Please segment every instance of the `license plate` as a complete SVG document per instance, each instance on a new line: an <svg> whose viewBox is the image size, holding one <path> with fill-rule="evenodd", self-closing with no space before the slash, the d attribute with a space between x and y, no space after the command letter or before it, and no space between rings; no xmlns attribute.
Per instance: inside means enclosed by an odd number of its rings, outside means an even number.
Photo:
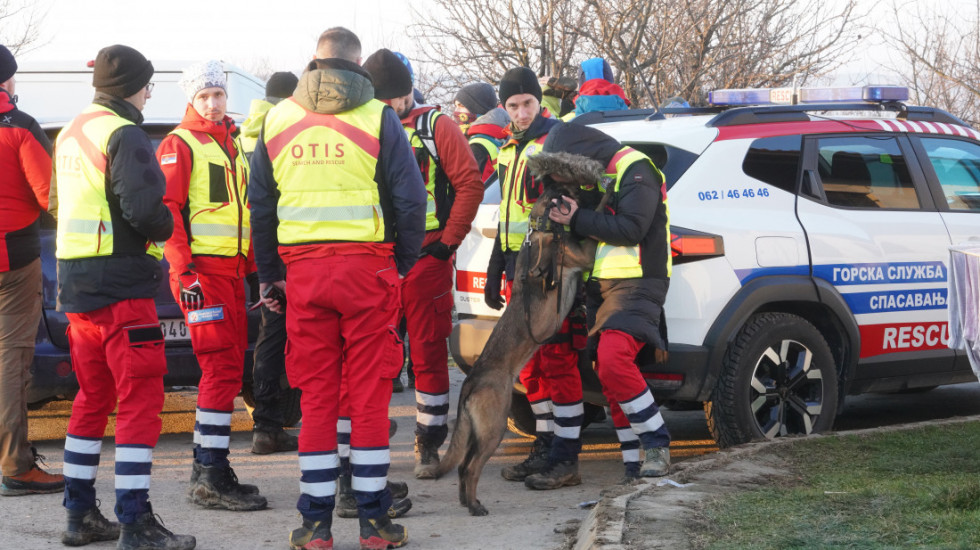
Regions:
<svg viewBox="0 0 980 550"><path fill-rule="evenodd" d="M188 341L190 337L188 329L184 319L160 319L160 325L166 342L167 341Z"/></svg>

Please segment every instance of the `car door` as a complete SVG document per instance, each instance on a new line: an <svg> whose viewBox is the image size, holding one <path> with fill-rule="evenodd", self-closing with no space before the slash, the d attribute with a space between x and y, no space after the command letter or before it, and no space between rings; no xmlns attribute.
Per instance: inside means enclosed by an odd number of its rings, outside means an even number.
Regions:
<svg viewBox="0 0 980 550"><path fill-rule="evenodd" d="M807 236L814 278L826 279L842 295L860 327L860 363L852 379L866 390L875 388L873 380L894 377L913 377L952 370L953 354L946 347L948 332L946 317L947 246L950 242L946 227L922 176L907 136L897 133L852 134L808 136L805 141L804 164L805 181L797 212Z"/></svg>

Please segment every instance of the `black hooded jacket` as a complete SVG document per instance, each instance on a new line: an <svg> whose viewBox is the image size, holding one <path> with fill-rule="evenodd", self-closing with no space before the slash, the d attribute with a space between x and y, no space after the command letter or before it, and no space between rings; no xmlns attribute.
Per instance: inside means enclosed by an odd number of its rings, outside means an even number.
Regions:
<svg viewBox="0 0 980 550"><path fill-rule="evenodd" d="M665 191L661 175L645 162L637 162L628 167L617 193L612 194L605 210L599 212L584 208L578 209L570 222L572 230L582 236L592 237L615 246L631 246L640 245L643 278L667 279L668 239L668 218L664 195ZM550 132L543 145L542 153L564 152L595 160L605 168L622 146L617 140L596 129L578 124L564 124L556 127Z"/></svg>

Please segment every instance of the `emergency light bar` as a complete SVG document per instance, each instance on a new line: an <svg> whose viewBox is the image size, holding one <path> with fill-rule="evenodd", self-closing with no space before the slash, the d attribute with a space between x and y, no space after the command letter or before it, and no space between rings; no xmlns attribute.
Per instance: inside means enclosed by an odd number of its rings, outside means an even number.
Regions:
<svg viewBox="0 0 980 550"><path fill-rule="evenodd" d="M865 86L861 87L822 88L726 89L709 92L709 104L717 106L776 105L787 105L817 103L837 103L905 101L909 98L908 88L897 86Z"/></svg>

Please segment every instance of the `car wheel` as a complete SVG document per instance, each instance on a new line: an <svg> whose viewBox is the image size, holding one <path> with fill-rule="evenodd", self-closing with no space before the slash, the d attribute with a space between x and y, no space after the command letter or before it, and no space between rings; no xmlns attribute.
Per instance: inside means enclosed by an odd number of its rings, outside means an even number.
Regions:
<svg viewBox="0 0 980 550"><path fill-rule="evenodd" d="M709 401L704 403L708 426L721 448L756 440L771 439L779 436L816 433L832 428L837 406L837 371L830 348L821 334L814 326L799 316L782 313L764 313L752 317L739 332L726 353L718 382Z"/></svg>
<svg viewBox="0 0 980 550"><path fill-rule="evenodd" d="M279 401L284 421L284 427L293 427L301 421L302 414L300 406L301 390L294 388L285 388L280 391ZM250 384L243 386L242 395L245 407L250 417L253 415L255 403L253 389Z"/></svg>
<svg viewBox="0 0 980 550"><path fill-rule="evenodd" d="M536 421L526 394L514 391L512 397L511 404L507 424L510 431L517 435L524 437L535 437L535 427Z"/></svg>

